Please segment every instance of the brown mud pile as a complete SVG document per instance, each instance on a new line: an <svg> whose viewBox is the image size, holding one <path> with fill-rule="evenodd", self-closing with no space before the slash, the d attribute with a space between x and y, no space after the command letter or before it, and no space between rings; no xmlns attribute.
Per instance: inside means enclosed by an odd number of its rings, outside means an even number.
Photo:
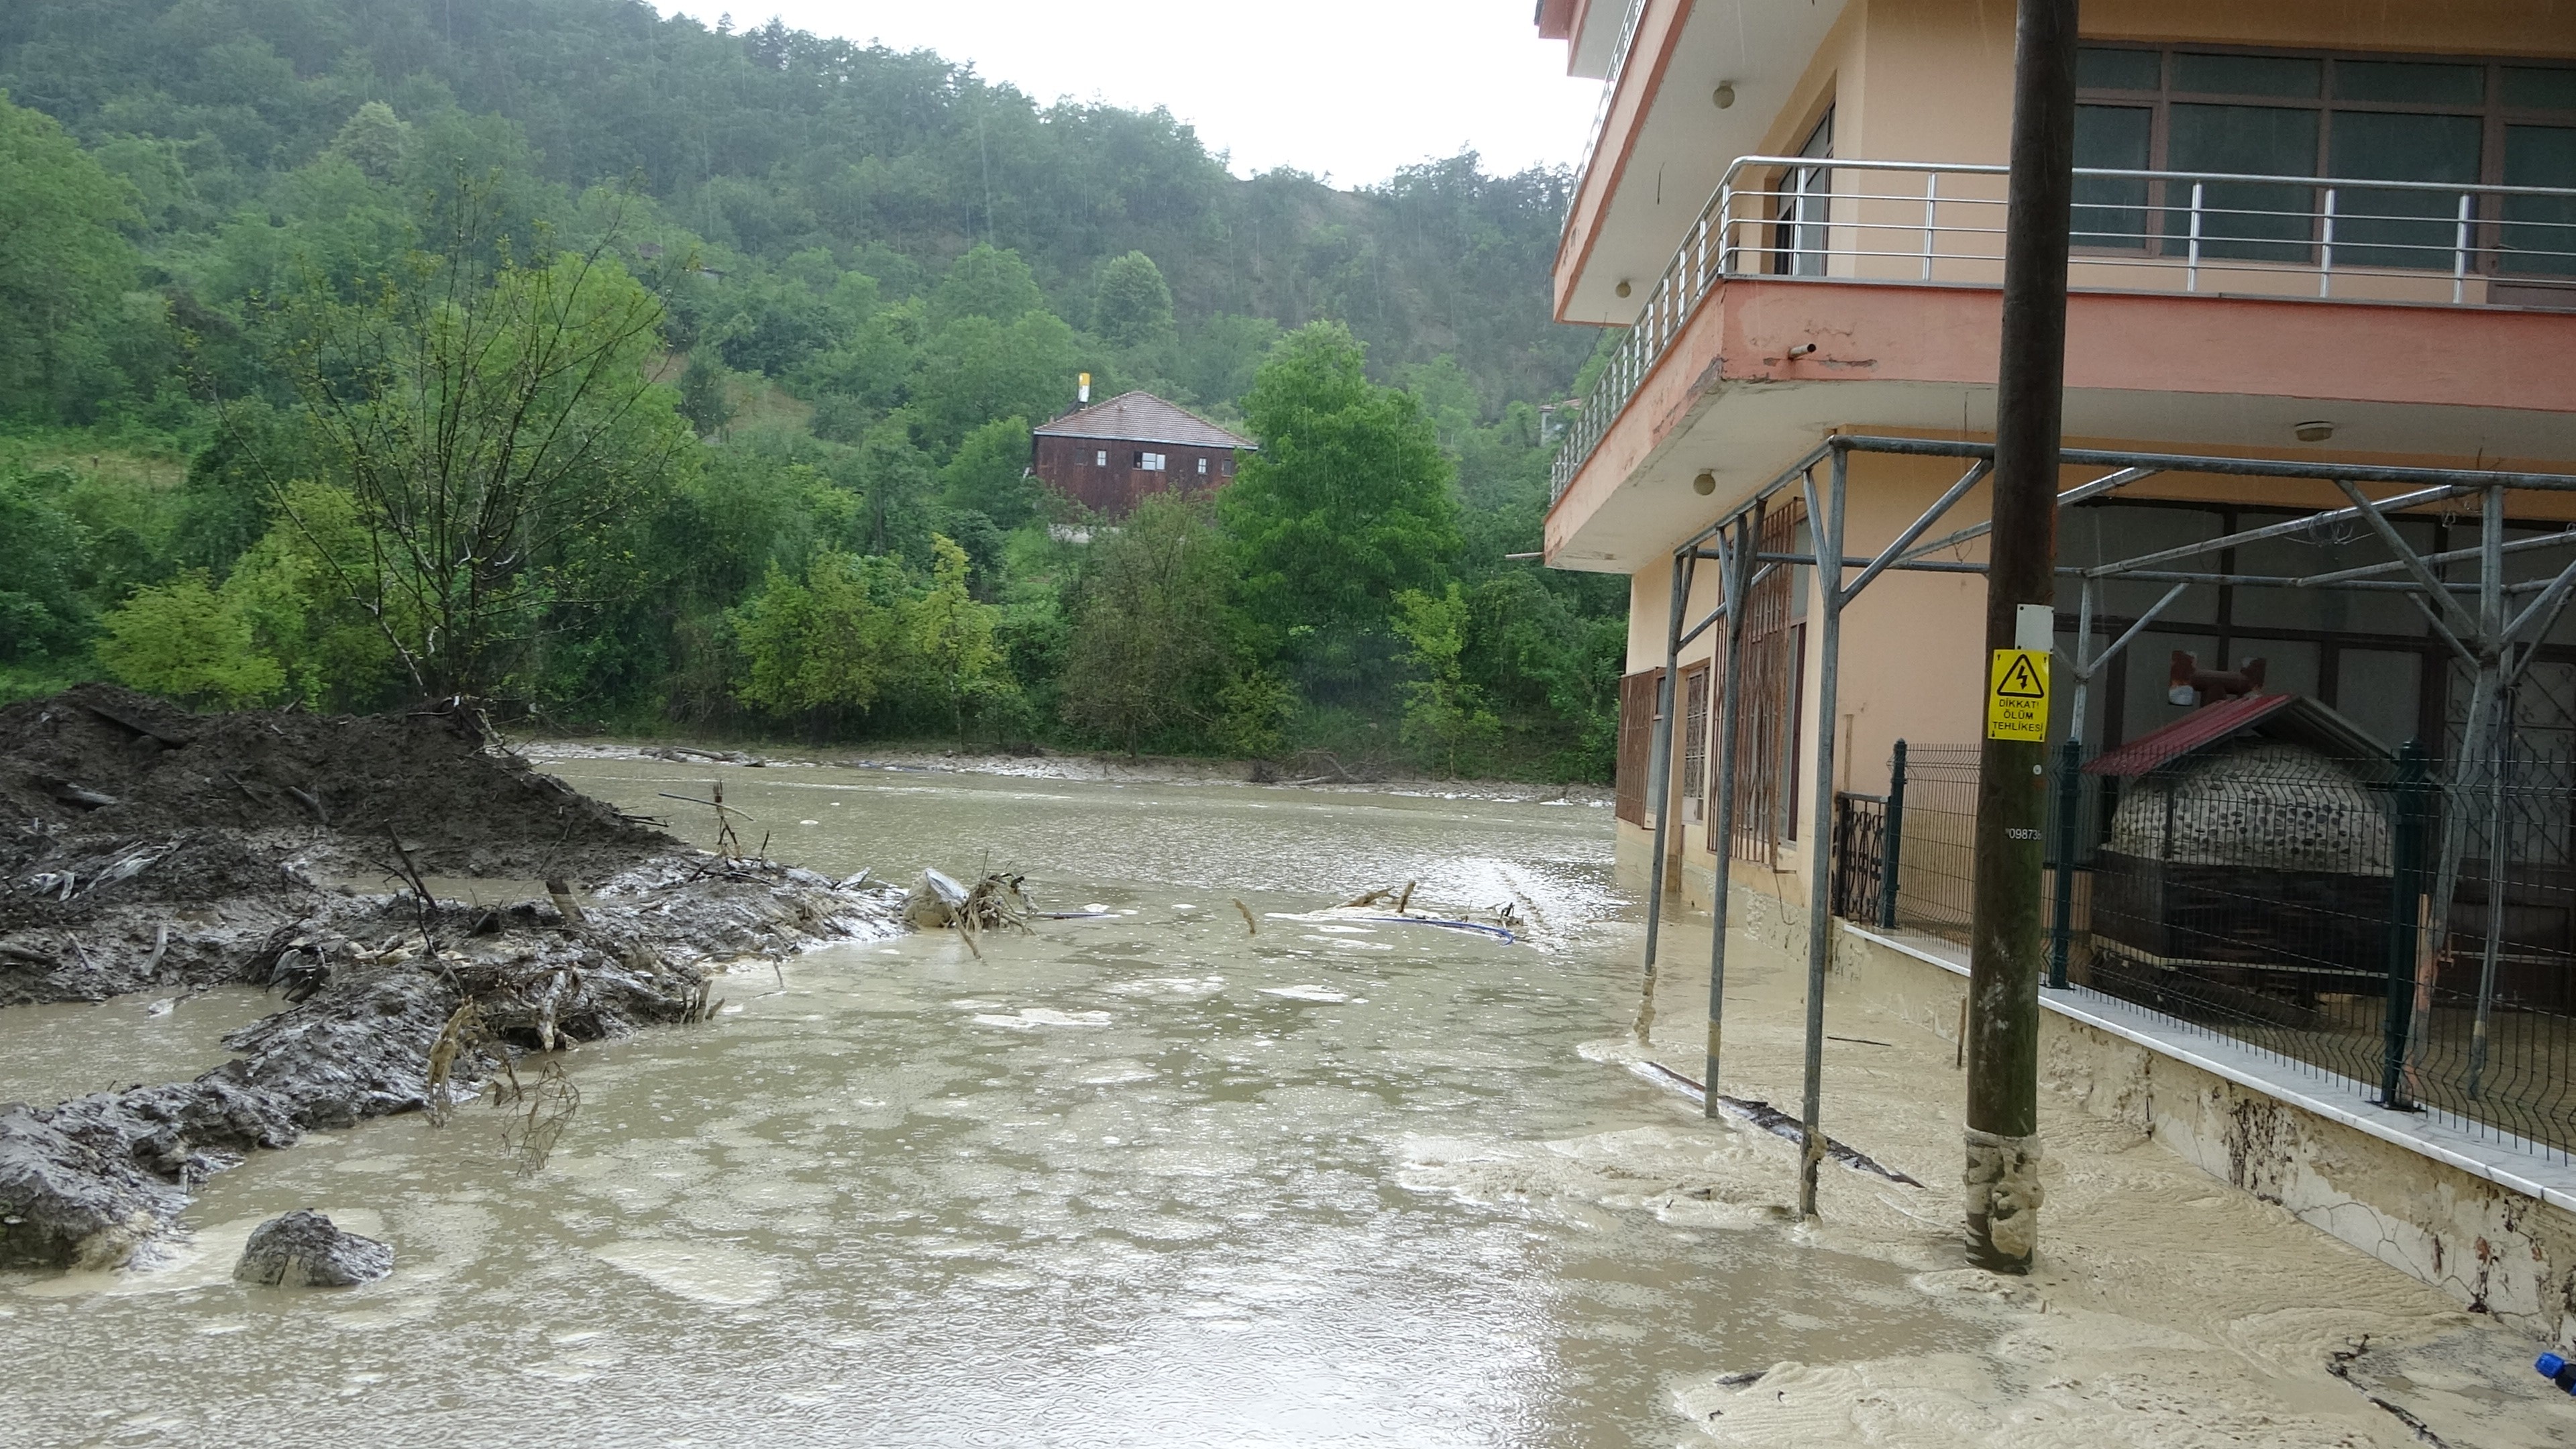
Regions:
<svg viewBox="0 0 2576 1449"><path fill-rule="evenodd" d="M710 970L730 960L783 954L820 940L895 932L900 893L841 886L804 869L705 854L538 771L499 747L472 711L458 707L360 719L268 711L199 716L115 687L92 685L0 710L0 1006L239 981L279 990L285 1009L226 1038L237 1057L192 1081L0 1109L0 1263L113 1263L175 1217L198 1182L255 1148L288 1146L301 1131L444 1103L517 1055L707 1017ZM437 893L440 877L579 883L499 907L468 907Z"/></svg>

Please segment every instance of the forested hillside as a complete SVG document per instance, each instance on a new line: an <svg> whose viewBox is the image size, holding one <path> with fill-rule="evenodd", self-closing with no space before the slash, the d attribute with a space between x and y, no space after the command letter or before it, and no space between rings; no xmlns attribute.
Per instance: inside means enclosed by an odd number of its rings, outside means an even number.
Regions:
<svg viewBox="0 0 2576 1449"><path fill-rule="evenodd" d="M1168 114L1036 101L949 62L766 27L735 34L620 0L20 0L0 14L0 540L0 684L14 695L99 672L196 702L299 699L317 708L365 708L427 693L475 692L555 724L1278 753L1322 749L1464 772L1603 774L1617 667L1616 592L1501 557L1536 547L1547 460L1533 404L1567 394L1594 338L1547 322L1544 284L1566 182L1555 172L1492 177L1462 155L1350 192L1289 172L1239 180ZM1250 431L1265 449L1215 504L1157 506L1104 528L1024 480L1029 425L1066 410L1079 371L1101 392L1144 386Z"/></svg>

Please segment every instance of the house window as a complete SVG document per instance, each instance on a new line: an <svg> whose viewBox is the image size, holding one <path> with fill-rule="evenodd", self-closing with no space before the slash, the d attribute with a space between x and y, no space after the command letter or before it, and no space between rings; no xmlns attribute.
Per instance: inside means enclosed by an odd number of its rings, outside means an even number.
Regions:
<svg viewBox="0 0 2576 1449"><path fill-rule="evenodd" d="M1106 468L1108 454L1105 450L1095 450L1095 466Z"/></svg>
<svg viewBox="0 0 2576 1449"><path fill-rule="evenodd" d="M1166 455L1159 452L1140 451L1135 452L1132 466L1138 469L1148 471L1163 471L1166 467Z"/></svg>
<svg viewBox="0 0 2576 1449"><path fill-rule="evenodd" d="M2074 227L2077 246L2163 255L2183 255L2192 235L2194 173L2576 188L2576 68L2473 59L2104 45L2080 51L2076 159L2078 167L2187 173L2178 179L2078 178ZM2333 238L2335 265L2448 270L2459 261L2461 191L2337 189ZM2202 256L2314 264L2325 239L2323 189L2291 181L2199 181L2199 249ZM2576 199L2470 195L2469 262L2474 270L2526 275L2576 276Z"/></svg>
<svg viewBox="0 0 2576 1449"><path fill-rule="evenodd" d="M1680 789L1684 819L1694 823L1701 821L1708 790L1708 759L1711 669L1708 665L1699 665L1683 674L1684 692L1681 785Z"/></svg>
<svg viewBox="0 0 2576 1449"><path fill-rule="evenodd" d="M1204 477L1209 474L1209 460L1203 456L1197 459L1196 468L1198 475Z"/></svg>

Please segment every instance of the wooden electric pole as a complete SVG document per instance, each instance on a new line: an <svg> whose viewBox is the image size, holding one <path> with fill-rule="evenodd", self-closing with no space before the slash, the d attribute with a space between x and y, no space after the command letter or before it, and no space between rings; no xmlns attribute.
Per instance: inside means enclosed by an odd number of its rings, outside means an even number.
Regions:
<svg viewBox="0 0 2576 1449"><path fill-rule="evenodd" d="M2019 0L2003 284L1987 617L1988 723L1983 740L1976 829L1967 1064L1966 1161L1968 1247L1972 1262L1999 1271L2026 1272L2037 1243L2040 1147L2037 1136L2038 992L2045 957L2042 884L2045 814L2045 652L2053 640L2055 499L2060 462L2078 28L2078 0ZM1997 708L2030 681L2000 651L2039 649L2040 730Z"/></svg>

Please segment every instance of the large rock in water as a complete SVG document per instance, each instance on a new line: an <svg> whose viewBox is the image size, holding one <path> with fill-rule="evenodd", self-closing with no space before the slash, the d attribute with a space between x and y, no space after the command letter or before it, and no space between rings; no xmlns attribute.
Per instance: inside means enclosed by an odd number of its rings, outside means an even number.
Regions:
<svg viewBox="0 0 2576 1449"><path fill-rule="evenodd" d="M326 1215L310 1210L299 1210L261 1224L251 1234L233 1276L238 1280L268 1286L351 1286L384 1277L391 1272L393 1250L389 1245L335 1228Z"/></svg>

